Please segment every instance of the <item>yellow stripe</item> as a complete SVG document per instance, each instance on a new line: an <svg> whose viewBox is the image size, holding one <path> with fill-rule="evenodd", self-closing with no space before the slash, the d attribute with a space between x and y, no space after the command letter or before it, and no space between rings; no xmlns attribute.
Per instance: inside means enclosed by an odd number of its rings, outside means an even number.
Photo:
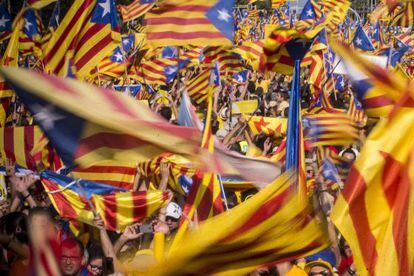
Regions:
<svg viewBox="0 0 414 276"><path fill-rule="evenodd" d="M83 12L72 27L70 32L66 34L65 41L66 43L59 44L59 49L49 62L44 65L49 70L54 70L60 61L62 57L66 54L71 41L78 35L81 30L88 15L94 8L96 0L89 7L88 9ZM45 47L45 56L50 52L60 38L61 38L64 31L68 26L70 22L74 17L76 13L82 5L84 1L82 0L76 0L71 6L68 12L62 21L57 29L52 35L50 39Z"/></svg>
<svg viewBox="0 0 414 276"><path fill-rule="evenodd" d="M116 196L116 216L117 228L118 230L122 230L133 222L133 210L132 193L128 192L130 193L117 193Z"/></svg>
<svg viewBox="0 0 414 276"><path fill-rule="evenodd" d="M27 167L26 163L25 152L25 142L24 127L15 127L13 131L14 133L14 151L16 159L16 163L24 167Z"/></svg>

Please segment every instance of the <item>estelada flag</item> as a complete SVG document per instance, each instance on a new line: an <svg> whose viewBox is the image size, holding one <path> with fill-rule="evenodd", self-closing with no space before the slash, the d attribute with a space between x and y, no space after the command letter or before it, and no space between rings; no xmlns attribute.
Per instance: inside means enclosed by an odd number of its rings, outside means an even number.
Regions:
<svg viewBox="0 0 414 276"><path fill-rule="evenodd" d="M380 121L367 138L359 156L351 169L344 189L337 200L331 216L334 223L347 241L351 247L358 275L412 275L414 271L414 216L413 212L414 200L414 139L412 139L414 132L414 95L411 89L405 93L392 110L388 117Z"/></svg>
<svg viewBox="0 0 414 276"><path fill-rule="evenodd" d="M95 162L109 159L114 160L132 162L146 161L166 151L188 155L196 156L199 151L200 134L196 129L171 125L144 105L129 97L124 97L117 92L108 90L72 79L65 79L16 68L2 68L2 73L8 84L12 87L29 109L51 143L67 166L78 164L86 168Z"/></svg>
<svg viewBox="0 0 414 276"><path fill-rule="evenodd" d="M150 216L154 212L165 204L168 198L168 194L162 191L140 192L131 192L112 186L84 180L77 180L45 170L41 174L41 181L54 207L60 216L92 225L95 214L95 212L100 214L105 224L106 229L113 231L117 230L121 230L130 225Z"/></svg>
<svg viewBox="0 0 414 276"><path fill-rule="evenodd" d="M233 8L234 0L193 0L185 1L165 0L160 3L158 8L153 9L145 14L147 41L155 46L171 46L186 45L201 46L214 45L221 46L225 45L229 46L233 44L234 29Z"/></svg>

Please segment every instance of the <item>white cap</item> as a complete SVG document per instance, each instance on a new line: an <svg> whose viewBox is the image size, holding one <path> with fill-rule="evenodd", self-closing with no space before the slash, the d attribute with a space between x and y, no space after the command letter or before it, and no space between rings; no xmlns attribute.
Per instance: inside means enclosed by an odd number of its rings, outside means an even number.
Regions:
<svg viewBox="0 0 414 276"><path fill-rule="evenodd" d="M179 219L180 218L182 213L182 209L178 204L174 202L170 202L167 206L166 211L166 215L167 217L171 217L175 219Z"/></svg>

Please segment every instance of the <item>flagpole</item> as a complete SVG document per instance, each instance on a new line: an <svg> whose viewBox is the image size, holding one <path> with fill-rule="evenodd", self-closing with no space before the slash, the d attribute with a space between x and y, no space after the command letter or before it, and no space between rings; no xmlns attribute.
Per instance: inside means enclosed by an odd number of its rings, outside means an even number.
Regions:
<svg viewBox="0 0 414 276"><path fill-rule="evenodd" d="M222 198L224 202L225 208L226 206L226 211L229 210L227 200L225 193L224 188L222 181L221 175L217 175L218 180L220 185L220 187Z"/></svg>

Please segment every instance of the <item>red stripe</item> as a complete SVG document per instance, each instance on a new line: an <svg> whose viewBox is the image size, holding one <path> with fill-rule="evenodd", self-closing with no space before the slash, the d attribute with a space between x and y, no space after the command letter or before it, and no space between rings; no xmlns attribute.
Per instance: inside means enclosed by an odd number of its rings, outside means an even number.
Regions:
<svg viewBox="0 0 414 276"><path fill-rule="evenodd" d="M276 195L271 198L252 214L248 220L244 224L230 232L223 241L230 240L235 236L239 236L245 233L274 215L282 208L289 198L293 190L287 188L286 190L277 195ZM291 179L287 181L291 181Z"/></svg>
<svg viewBox="0 0 414 276"><path fill-rule="evenodd" d="M349 207L349 214L352 220L358 238L358 242L365 265L373 276L375 273L375 266L378 259L378 254L376 250L376 239L371 230L369 223L367 208L366 210L365 194L367 186L363 177L353 165L349 174L345 187L342 194Z"/></svg>
<svg viewBox="0 0 414 276"><path fill-rule="evenodd" d="M150 143L140 139L126 134L118 133L108 133L102 132L84 138L79 141L79 145L75 155L75 159L81 157L93 151L103 147L111 148L116 149L132 149L147 145Z"/></svg>
<svg viewBox="0 0 414 276"><path fill-rule="evenodd" d="M24 147L25 159L27 168L32 170L36 170L36 164L34 159L30 153L34 146L35 141L34 140L34 127L32 126L27 126L25 127L24 128Z"/></svg>
<svg viewBox="0 0 414 276"><path fill-rule="evenodd" d="M111 34L111 32L108 32L106 36L105 36L80 58L75 58L77 59L76 66L77 70L81 70L87 63L102 51L102 50L113 42ZM115 49L115 45L114 43L114 47Z"/></svg>
<svg viewBox="0 0 414 276"><path fill-rule="evenodd" d="M147 39L149 40L164 39L176 39L183 40L187 39L208 38L225 38L221 32L217 31L210 32L204 31L196 31L187 33L183 33L171 31L166 31L164 32L148 32L147 35Z"/></svg>
<svg viewBox="0 0 414 276"><path fill-rule="evenodd" d="M134 221L139 221L146 217L147 215L148 204L146 199L147 193L145 192L134 192L132 193L131 194L131 198L133 206L133 217Z"/></svg>
<svg viewBox="0 0 414 276"><path fill-rule="evenodd" d="M410 163L408 159L406 164L402 164L393 158L389 153L381 152L381 153L385 160L382 177L382 186L390 208L393 210L393 237L399 265L399 275L409 275L410 273L408 256L407 254L408 250L407 246L408 228L408 221L409 199L411 187L408 164Z"/></svg>
<svg viewBox="0 0 414 276"><path fill-rule="evenodd" d="M14 128L4 128L4 147L5 153L7 158L14 162L16 161L16 159L14 149Z"/></svg>
<svg viewBox="0 0 414 276"><path fill-rule="evenodd" d="M135 175L136 173L136 168L134 167L117 166L95 165L97 166L92 166L84 169L80 168L76 168L73 172L79 172L98 173L118 173L122 174Z"/></svg>
<svg viewBox="0 0 414 276"><path fill-rule="evenodd" d="M102 200L104 204L104 215L103 213L105 220L107 229L112 231L116 230L117 226L116 219L117 206L116 201L116 197L115 193L110 195L100 196L103 200Z"/></svg>
<svg viewBox="0 0 414 276"><path fill-rule="evenodd" d="M62 33L61 35L54 45L49 53L43 59L44 63L48 63L57 53L59 50L61 45L64 45L68 43L65 41L67 37L72 30L72 29L77 22L81 16L95 1L93 0L85 0L80 8L76 11L75 15L71 18L69 23L66 28ZM78 36L79 35L75 35L74 40L69 44L73 45L73 41L76 41ZM68 19L65 16L64 20Z"/></svg>
<svg viewBox="0 0 414 276"><path fill-rule="evenodd" d="M206 220L208 218L213 206L213 200L214 182L213 177L215 177L214 174L210 174L208 186L206 188L203 194L198 206L194 206L197 208L197 215L199 220L202 221ZM196 194L200 194L199 188L196 193ZM194 205L194 201L190 204Z"/></svg>
<svg viewBox="0 0 414 276"><path fill-rule="evenodd" d="M56 207L59 214L63 217L72 219L76 219L78 216L76 211L72 206L65 196L65 192L56 192L58 193L51 194L57 206ZM52 191L57 190L63 188L52 181L51 181L47 179L42 179L42 181L43 185L47 186L48 190Z"/></svg>
<svg viewBox="0 0 414 276"><path fill-rule="evenodd" d="M281 56L279 60L279 63L293 67L294 65L294 61L290 56L282 55ZM293 68L292 69L293 71Z"/></svg>
<svg viewBox="0 0 414 276"><path fill-rule="evenodd" d="M133 181L131 182L118 181L104 180L98 178L96 179L86 179L90 181L91 181L105 184L113 186L124 189L129 190L131 190L133 185Z"/></svg>
<svg viewBox="0 0 414 276"><path fill-rule="evenodd" d="M176 27L185 26L189 26L197 24L210 25L212 24L210 20L209 20L205 17L195 18L191 18L171 17L161 17L157 18L151 18L146 20L146 22L147 26L160 25L173 24L178 26Z"/></svg>
<svg viewBox="0 0 414 276"><path fill-rule="evenodd" d="M171 12L183 11L187 11L192 12L190 11L197 12L206 12L212 7L207 6L197 5L179 5L175 6L169 5L164 5L166 6L162 6L158 9L153 10L149 15L150 18L152 15L157 16L163 15L164 13Z"/></svg>
<svg viewBox="0 0 414 276"><path fill-rule="evenodd" d="M394 104L394 102L384 95L380 95L375 97L363 99L361 102L362 104L366 109L373 108L381 107L390 106Z"/></svg>

